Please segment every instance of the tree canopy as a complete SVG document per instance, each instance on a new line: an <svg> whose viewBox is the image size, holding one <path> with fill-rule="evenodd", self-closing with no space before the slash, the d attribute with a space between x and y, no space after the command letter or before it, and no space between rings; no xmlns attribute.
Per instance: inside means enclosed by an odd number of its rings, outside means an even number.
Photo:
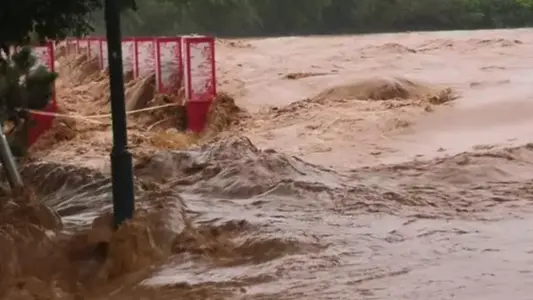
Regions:
<svg viewBox="0 0 533 300"><path fill-rule="evenodd" d="M90 33L93 29L89 16L93 12L103 9L103 0L2 0L0 3L0 42L15 45L24 45L29 43L32 37L29 33L34 33L34 36L41 40L45 39L60 40L69 35L80 36ZM134 0L118 0L122 9L136 9L136 5Z"/></svg>
<svg viewBox="0 0 533 300"><path fill-rule="evenodd" d="M53 92L53 87L57 74L49 71L45 66L36 66L36 59L33 55L31 47L48 40L59 41L70 35L81 36L86 35L93 30L90 14L103 8L103 0L1 0L0 5L0 124L2 129L5 121L11 121L16 125L8 137L12 148L19 148L13 152L24 153L27 145L28 131L32 124L28 109L41 110L48 106ZM118 0L120 9L137 9L134 0ZM14 53L10 53L10 49L17 49Z"/></svg>
<svg viewBox="0 0 533 300"><path fill-rule="evenodd" d="M140 10L133 12L125 12L123 16L123 34L135 36L174 35L191 33L210 34L220 36L273 36L280 35L364 33L423 30L441 30L516 27L525 27L533 25L533 0L136 0ZM103 34L102 14L97 14L95 24L99 34Z"/></svg>

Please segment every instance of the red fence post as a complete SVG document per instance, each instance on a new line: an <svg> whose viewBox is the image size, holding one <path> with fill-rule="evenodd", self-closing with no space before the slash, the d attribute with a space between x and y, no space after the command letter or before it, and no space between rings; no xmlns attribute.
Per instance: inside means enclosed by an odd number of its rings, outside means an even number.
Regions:
<svg viewBox="0 0 533 300"><path fill-rule="evenodd" d="M139 69L138 67L139 63L138 54L138 48L137 39L135 38L133 38L133 42L134 44L133 49L134 47L133 53L134 61L133 72L134 78L137 78L139 73Z"/></svg>
<svg viewBox="0 0 533 300"><path fill-rule="evenodd" d="M185 56L184 60L185 88L187 99L186 107L187 113L187 123L188 129L194 132L200 132L204 130L207 120L207 115L212 102L216 96L215 45L215 40L211 37L184 37L183 44ZM196 63L192 64L193 60Z"/></svg>
<svg viewBox="0 0 533 300"><path fill-rule="evenodd" d="M104 67L103 66L103 50L104 52L103 46L102 39L99 39L99 66L102 71Z"/></svg>

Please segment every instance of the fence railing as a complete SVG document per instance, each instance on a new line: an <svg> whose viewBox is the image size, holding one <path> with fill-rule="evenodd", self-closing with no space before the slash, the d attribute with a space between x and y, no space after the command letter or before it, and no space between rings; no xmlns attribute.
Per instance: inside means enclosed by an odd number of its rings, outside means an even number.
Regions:
<svg viewBox="0 0 533 300"><path fill-rule="evenodd" d="M176 94L183 90L186 99L187 121L187 128L194 132L201 132L205 127L208 110L217 93L216 87L215 42L214 37L198 36L179 36L175 37L130 37L122 39L122 50L124 73L132 72L134 79L154 74L156 79L156 92L166 94ZM86 53L88 57L98 57L100 69L105 70L108 66L108 54L106 38L90 37L78 39L66 39L65 44L67 54L81 54ZM39 64L43 65L54 71L54 43L50 42L33 48ZM34 143L37 138L52 127L53 117L46 115L34 115L33 117L37 124L30 132L29 137L30 144ZM55 94L45 112L57 112L57 101Z"/></svg>

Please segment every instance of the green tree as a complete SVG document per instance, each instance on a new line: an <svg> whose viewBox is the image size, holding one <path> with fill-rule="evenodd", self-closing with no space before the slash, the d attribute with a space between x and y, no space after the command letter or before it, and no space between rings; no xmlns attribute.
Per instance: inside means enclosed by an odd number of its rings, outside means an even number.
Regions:
<svg viewBox="0 0 533 300"><path fill-rule="evenodd" d="M270 36L275 35L356 33L415 30L463 29L529 26L533 25L533 0L527 0L137 0L140 10L134 13L129 12L124 14L123 25L123 33L134 36L145 35L174 35L194 33L209 34L220 36ZM100 13L95 24L100 35L104 28Z"/></svg>
<svg viewBox="0 0 533 300"><path fill-rule="evenodd" d="M48 39L55 40L62 40L68 35L81 36L90 33L93 29L89 16L93 12L103 8L103 4L102 0L56 0L52 1L46 0L2 0L0 3L0 42L4 44L23 45L30 43L31 39L30 32L36 33L40 40ZM134 0L120 0L120 5L122 9L136 9L136 4Z"/></svg>
<svg viewBox="0 0 533 300"><path fill-rule="evenodd" d="M35 67L36 59L32 54L30 46L38 44L48 40L60 41L69 35L81 36L90 33L93 29L89 16L95 10L102 9L104 3L100 0L2 0L0 4L0 124L3 127L5 121L13 121L16 126L11 137L12 143L23 147L30 123L26 109L42 109L47 106L52 95L53 87L57 74L50 72L44 67ZM134 0L120 0L120 8L125 9L137 9ZM20 49L14 53L10 53L10 49Z"/></svg>

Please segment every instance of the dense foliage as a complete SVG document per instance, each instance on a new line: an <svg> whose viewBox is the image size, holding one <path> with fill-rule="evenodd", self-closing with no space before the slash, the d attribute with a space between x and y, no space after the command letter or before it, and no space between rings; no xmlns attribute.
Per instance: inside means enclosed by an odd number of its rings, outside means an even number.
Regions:
<svg viewBox="0 0 533 300"><path fill-rule="evenodd" d="M9 110L3 112L2 114L13 118L12 113L17 107L37 110L42 109L48 104L48 99L53 95L53 88L52 84L58 75L48 71L46 67L41 65L36 65L36 58L32 55L32 51L30 47L24 47L12 55L10 60L0 59L0 74L5 75L0 77L0 103L6 104L0 108Z"/></svg>
<svg viewBox="0 0 533 300"><path fill-rule="evenodd" d="M173 35L187 33L213 34L220 36L256 36L310 34L329 34L416 30L467 29L505 27L526 27L533 24L533 0L136 0L140 10L136 12L125 12L123 20L123 33L127 35ZM96 17L99 34L103 33L103 23L100 12Z"/></svg>
<svg viewBox="0 0 533 300"><path fill-rule="evenodd" d="M93 28L88 17L90 13L99 10L103 9L103 0L2 0L0 3L0 43L7 44L23 45L31 42L32 37L31 32L35 33L34 37L41 39L60 39L70 34L77 35L82 35L91 32ZM121 9L136 8L134 0L118 0Z"/></svg>
<svg viewBox="0 0 533 300"><path fill-rule="evenodd" d="M6 121L12 121L15 125L15 129L11 131L12 135L7 138L21 135L16 144L25 144L25 138L31 124L29 115L25 109L42 109L47 106L53 93L53 84L58 74L50 72L43 66L38 66L29 46L39 44L47 40L60 40L69 35L79 36L89 34L93 29L90 13L103 9L103 0L1 0L0 5L0 124L1 128ZM120 9L136 8L134 0L118 0ZM13 147L13 139L9 139ZM14 49L19 49L12 53Z"/></svg>
<svg viewBox="0 0 533 300"><path fill-rule="evenodd" d="M0 115L2 124L7 121L11 121L14 126L8 133L8 139L13 152L16 156L24 156L27 147L28 135L28 131L32 123L30 115L26 109L35 110L42 110L47 106L53 94L53 84L57 77L56 73L48 71L46 67L37 64L31 48L26 46L13 53L9 59L0 59Z"/></svg>

